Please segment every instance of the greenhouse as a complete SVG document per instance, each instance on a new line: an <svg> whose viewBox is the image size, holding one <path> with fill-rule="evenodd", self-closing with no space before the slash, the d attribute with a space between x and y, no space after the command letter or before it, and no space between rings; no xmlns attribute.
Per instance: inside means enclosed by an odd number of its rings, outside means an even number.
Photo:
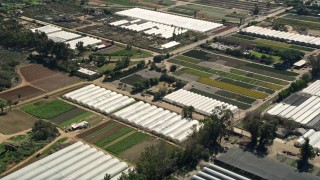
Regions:
<svg viewBox="0 0 320 180"><path fill-rule="evenodd" d="M190 119L186 119L177 114L150 104L142 101L138 101L138 102L134 99L117 93L98 86L92 85L92 84L79 89L68 93L62 96L63 98L83 106L104 114L112 116L120 120L132 125L156 134L162 135L167 137L175 141L180 142L186 140L193 130L197 130L202 126L198 121Z"/></svg>
<svg viewBox="0 0 320 180"><path fill-rule="evenodd" d="M241 32L247 34L255 36L260 36L266 38L272 39L276 39L282 41L287 41L292 42L298 44L314 46L319 46L320 44L320 38L315 36L303 35L293 33L289 32L285 32L269 29L256 26L251 26L241 30Z"/></svg>
<svg viewBox="0 0 320 180"><path fill-rule="evenodd" d="M95 38L89 37L80 37L82 38L71 40L72 41L67 41L64 43L69 44L69 45L71 49L76 49L76 44L79 42L83 42L83 46L85 47L90 45L94 45L99 43L103 41L100 40Z"/></svg>
<svg viewBox="0 0 320 180"><path fill-rule="evenodd" d="M194 180L218 180L222 179L227 180L250 180L250 179L238 174L226 169L221 167L214 164L209 164L209 166L205 167L199 172L195 175L193 175L191 179Z"/></svg>
<svg viewBox="0 0 320 180"><path fill-rule="evenodd" d="M48 26L44 26L37 28L31 29L32 32L36 32L37 31L42 32L46 34L55 32L63 30L61 28L50 25L46 25Z"/></svg>
<svg viewBox="0 0 320 180"><path fill-rule="evenodd" d="M303 92L311 95L320 96L320 80L318 80L316 81L310 85L306 88L301 91Z"/></svg>
<svg viewBox="0 0 320 180"><path fill-rule="evenodd" d="M295 143L296 146L300 147L301 145L305 143L305 139L308 138L309 140L309 144L314 148L320 150L320 131L316 131L312 129L311 129L308 131L298 139Z"/></svg>
<svg viewBox="0 0 320 180"><path fill-rule="evenodd" d="M162 24L170 26L183 28L189 30L202 32L206 32L223 26L222 24L215 23L213 22L196 19L187 17L170 14L166 13L149 10L140 8L133 8L131 9L125 10L117 12L116 13L117 15L140 19L148 21ZM119 24L121 23L117 23L115 24Z"/></svg>
<svg viewBox="0 0 320 180"><path fill-rule="evenodd" d="M186 90L181 89L166 96L162 99L168 102L182 107L187 106L192 106L194 107L196 112L203 114L208 116L211 115L214 108L221 106L225 106L226 108L231 110L234 113L238 111L237 107L217 100L200 95Z"/></svg>
<svg viewBox="0 0 320 180"><path fill-rule="evenodd" d="M103 179L106 174L110 174L111 178L115 179L120 176L122 172L127 172L129 167L125 162L121 162L117 159L105 154L104 153L81 142L77 142L50 155L23 168L1 179L4 180L16 180L35 179L39 180L62 179L70 180L85 179Z"/></svg>

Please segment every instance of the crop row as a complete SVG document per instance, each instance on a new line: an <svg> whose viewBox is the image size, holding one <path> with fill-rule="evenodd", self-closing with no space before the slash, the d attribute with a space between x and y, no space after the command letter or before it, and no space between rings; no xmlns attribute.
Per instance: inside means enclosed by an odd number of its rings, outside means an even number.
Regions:
<svg viewBox="0 0 320 180"><path fill-rule="evenodd" d="M87 140L92 138L104 132L112 129L116 127L118 125L114 123L111 124L100 129L96 131L91 134L88 135L83 138Z"/></svg>
<svg viewBox="0 0 320 180"><path fill-rule="evenodd" d="M223 90L220 90L215 93L220 96L225 97L236 100L237 101L242 102L247 104L251 104L255 102L257 100L253 98L251 98L246 96L231 92Z"/></svg>
<svg viewBox="0 0 320 180"><path fill-rule="evenodd" d="M38 118L46 119L50 119L56 116L66 112L75 108L76 107L72 105L64 102L60 100L53 100L53 101L41 105L31 104L25 106L21 108L24 111Z"/></svg>
<svg viewBox="0 0 320 180"><path fill-rule="evenodd" d="M196 64L200 62L202 62L198 59L192 58L187 56L179 55L181 56L176 56L175 59L181 60Z"/></svg>
<svg viewBox="0 0 320 180"><path fill-rule="evenodd" d="M290 76L297 76L300 74L293 72L287 71L283 71L275 69L271 67L266 66L253 63L249 63L245 66L252 67L258 69L264 70L280 74Z"/></svg>
<svg viewBox="0 0 320 180"><path fill-rule="evenodd" d="M257 79L268 82L273 83L273 84L266 85L268 86L270 85L274 87L273 88L269 87L272 89L280 88L281 90L281 86L278 85L288 85L289 83L289 82L278 79L272 78L267 76L263 76L258 74L253 73L244 71L243 70L235 69L231 69L231 71L230 72L235 74L242 75L247 77L251 77L252 78ZM273 86L274 84L276 86Z"/></svg>
<svg viewBox="0 0 320 180"><path fill-rule="evenodd" d="M198 82L205 84L222 89L237 93L250 97L258 99L263 99L269 96L265 93L260 92L253 90L245 88L230 84L214 80L207 78L200 78L199 77Z"/></svg>
<svg viewBox="0 0 320 180"><path fill-rule="evenodd" d="M114 154L118 154L135 145L139 143L149 137L147 136L149 135L138 132L135 132L135 133L116 143L106 148L106 150Z"/></svg>
<svg viewBox="0 0 320 180"><path fill-rule="evenodd" d="M187 67L197 70L205 71L206 72L223 77L236 80L239 81L245 82L251 84L260 86L274 90L278 90L282 88L282 86L265 82L255 79L240 75L226 72L218 70L210 69L206 67L190 63L187 62L174 59L170 59L169 62L170 62ZM202 74L200 77L208 76L209 75ZM195 75L194 73L191 75ZM191 72L190 70L189 73Z"/></svg>
<svg viewBox="0 0 320 180"><path fill-rule="evenodd" d="M226 103L234 105L241 109L245 110L251 107L251 105L241 102L231 99L227 97L223 97L218 95L206 92L196 89L193 88L188 91L190 91L204 96L218 100Z"/></svg>
<svg viewBox="0 0 320 180"><path fill-rule="evenodd" d="M234 85L250 89L253 89L263 92L270 94L272 94L276 91L265 88L261 87L246 83L230 79L226 78L219 78L221 79L216 79L222 82L228 83Z"/></svg>
<svg viewBox="0 0 320 180"><path fill-rule="evenodd" d="M257 38L250 36L239 34L233 34L232 37L234 37L248 40L254 40Z"/></svg>
<svg viewBox="0 0 320 180"><path fill-rule="evenodd" d="M122 136L123 136L128 133L132 131L133 131L133 129L126 127L123 128L117 131L111 135L107 137L106 138L101 140L96 143L96 145L102 148L111 142L117 139Z"/></svg>

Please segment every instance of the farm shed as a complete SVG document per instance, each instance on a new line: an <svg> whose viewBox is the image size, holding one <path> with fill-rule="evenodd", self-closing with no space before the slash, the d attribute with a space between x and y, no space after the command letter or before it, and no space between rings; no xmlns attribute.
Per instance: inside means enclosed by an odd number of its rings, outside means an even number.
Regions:
<svg viewBox="0 0 320 180"><path fill-rule="evenodd" d="M162 49L167 49L171 48L180 44L180 43L175 41L171 41L167 43L162 45L161 46Z"/></svg>
<svg viewBox="0 0 320 180"><path fill-rule="evenodd" d="M198 121L189 119L184 119L179 115L175 113L141 101L137 101L132 98L105 89L98 86L92 85L87 86L66 94L62 97L64 98L101 113L110 115L118 119L127 123L156 134L160 134L179 142L186 140L188 136L192 133L192 127L196 127L196 129L200 129L201 125Z"/></svg>
<svg viewBox="0 0 320 180"><path fill-rule="evenodd" d="M306 60L301 60L293 64L294 67L298 69L301 68L305 67L307 62Z"/></svg>
<svg viewBox="0 0 320 180"><path fill-rule="evenodd" d="M76 44L79 42L83 42L83 46L85 47L90 45L94 45L99 43L102 41L100 40L95 38L87 37L81 37L83 38L76 39L69 41L68 41L64 43L69 44L71 49L76 49Z"/></svg>
<svg viewBox="0 0 320 180"><path fill-rule="evenodd" d="M320 127L320 97L316 96L314 96L302 93L295 93L283 101L267 111L267 114L280 117L284 119L291 120L292 120L305 126L307 127L319 129Z"/></svg>
<svg viewBox="0 0 320 180"><path fill-rule="evenodd" d="M303 92L311 95L320 96L320 80L318 80L316 81L310 85L306 88L301 91Z"/></svg>
<svg viewBox="0 0 320 180"><path fill-rule="evenodd" d="M192 18L175 15L166 13L149 10L140 8L133 8L131 9L125 10L117 12L116 13L117 15L130 17L144 20L162 24L181 28L194 31L205 32L224 26L221 24L215 23L213 22L196 19Z"/></svg>
<svg viewBox="0 0 320 180"><path fill-rule="evenodd" d="M37 31L42 32L46 34L47 34L63 30L61 28L50 25L46 25L48 26L45 26L37 28L31 29L32 32L36 32Z"/></svg>
<svg viewBox="0 0 320 180"><path fill-rule="evenodd" d="M205 167L195 175L193 175L191 179L196 180L201 180L205 179L212 180L216 180L220 179L231 180L237 179L238 180L250 180L250 179L238 174L226 169L221 167L214 164L209 164L209 166Z"/></svg>
<svg viewBox="0 0 320 180"><path fill-rule="evenodd" d="M198 113L204 114L208 116L212 114L212 112L216 107L221 106L226 106L228 110L229 109L234 113L238 111L237 107L217 100L200 95L186 90L181 89L177 91L165 96L163 99L168 102L182 107L187 106L193 106Z"/></svg>
<svg viewBox="0 0 320 180"><path fill-rule="evenodd" d="M81 77L89 79L94 79L98 77L99 75L100 74L94 71L89 70L85 68L79 68L81 69L77 70L77 74Z"/></svg>
<svg viewBox="0 0 320 180"><path fill-rule="evenodd" d="M104 153L81 142L77 142L50 155L23 168L1 179L4 180L14 180L37 179L44 179L48 180L53 179L103 179L106 173L110 174L112 178L115 177L122 173L122 172L127 171L129 167L125 162L121 162L117 159L105 154Z"/></svg>
<svg viewBox="0 0 320 180"><path fill-rule="evenodd" d="M280 31L274 30L269 29L256 26L251 26L241 30L241 32L247 34L255 36L262 37L270 39L276 39L276 40L292 42L292 43L305 45L310 46L320 46L320 38L318 37L306 35L302 35L293 33Z"/></svg>

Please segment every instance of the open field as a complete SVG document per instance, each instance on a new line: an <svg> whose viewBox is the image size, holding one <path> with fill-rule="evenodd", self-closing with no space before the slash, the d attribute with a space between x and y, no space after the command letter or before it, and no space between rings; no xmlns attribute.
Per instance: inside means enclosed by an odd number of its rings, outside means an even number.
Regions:
<svg viewBox="0 0 320 180"><path fill-rule="evenodd" d="M275 63L281 63L282 62L281 57L267 54L262 53L254 51L251 51L251 54L255 55L256 57L260 58L264 55L265 56L270 56L272 58L272 62Z"/></svg>
<svg viewBox="0 0 320 180"><path fill-rule="evenodd" d="M127 6L134 6L132 7L141 6L145 7L156 8L166 6L174 5L175 3L175 1L169 0L158 1L156 0L107 0L107 3L110 3L118 5Z"/></svg>
<svg viewBox="0 0 320 180"><path fill-rule="evenodd" d="M204 96L214 99L230 104L234 105L241 109L245 110L251 107L251 105L244 103L243 102L245 101L239 101L241 102L232 99L229 97L225 97L221 96L216 93L215 94L203 91L196 89L193 88L193 89L188 90L190 91ZM223 91L222 89L221 91Z"/></svg>
<svg viewBox="0 0 320 180"><path fill-rule="evenodd" d="M194 4L188 4L186 5L176 6L172 8L169 8L169 12L173 12L176 13L190 16L194 16L194 11L197 11L197 18L207 19L217 21L222 21L222 19L224 19L229 22L231 22L238 23L240 17L246 19L247 13L249 13L245 11L241 11L237 13L232 13L234 12L230 9L226 9L202 5Z"/></svg>
<svg viewBox="0 0 320 180"><path fill-rule="evenodd" d="M115 155L128 160L133 163L137 162L137 160L140 155L144 150L144 148L150 146L159 142L159 141L148 135L140 132L111 120L90 129L76 136L88 142L92 143L109 152Z"/></svg>
<svg viewBox="0 0 320 180"><path fill-rule="evenodd" d="M64 102L60 100L53 100L49 102L39 102L32 104L27 105L22 107L21 109L26 112L36 117L44 119L50 119L55 117L61 114L71 110L75 108L76 107L72 105Z"/></svg>
<svg viewBox="0 0 320 180"><path fill-rule="evenodd" d="M73 123L78 122L88 117L93 114L90 112L88 112L80 108L75 108L56 116L50 119L50 121L62 127L68 126L72 124Z"/></svg>
<svg viewBox="0 0 320 180"><path fill-rule="evenodd" d="M32 65L25 66L20 68L20 71L25 80L29 82L33 85L47 91L51 91L56 89L70 85L80 81L81 80L77 77L71 77L68 75L58 71L51 70L38 64L30 64Z"/></svg>
<svg viewBox="0 0 320 180"><path fill-rule="evenodd" d="M28 85L26 86L21 87L11 90L1 93L0 94L0 98L2 99L9 100L9 99L15 102L19 100L18 95L21 95L21 100L25 100L33 97L38 96L45 93L45 91L39 89Z"/></svg>
<svg viewBox="0 0 320 180"><path fill-rule="evenodd" d="M26 130L33 127L34 123L35 123L36 119L29 115L25 113L18 110L8 111L5 115L0 116L0 133L7 134L13 134L21 131Z"/></svg>
<svg viewBox="0 0 320 180"><path fill-rule="evenodd" d="M145 81L146 80L148 79L142 77L142 76L135 74L128 76L120 80L120 82L131 85L134 85L136 83L141 82L141 83Z"/></svg>
<svg viewBox="0 0 320 180"><path fill-rule="evenodd" d="M287 18L281 18L283 17L279 18L278 18L274 20L274 21L278 23L282 23L288 25L290 25L298 27L304 27L312 29L320 29L320 22L316 22L303 20Z"/></svg>

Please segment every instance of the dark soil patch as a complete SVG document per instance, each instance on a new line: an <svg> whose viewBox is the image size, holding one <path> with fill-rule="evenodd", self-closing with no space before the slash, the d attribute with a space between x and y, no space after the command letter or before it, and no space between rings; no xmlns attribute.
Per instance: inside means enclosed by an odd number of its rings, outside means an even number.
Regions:
<svg viewBox="0 0 320 180"><path fill-rule="evenodd" d="M41 90L31 86L27 85L28 86L25 86L11 90L1 93L0 94L0 98L2 99L9 100L9 99L13 101L13 102L17 102L19 100L18 96L20 93L21 97L21 100L23 100L37 96L45 93L45 91Z"/></svg>
<svg viewBox="0 0 320 180"><path fill-rule="evenodd" d="M59 124L63 122L73 118L82 114L87 111L84 110L79 108L75 108L71 110L57 116L51 119L52 122L56 124Z"/></svg>
<svg viewBox="0 0 320 180"><path fill-rule="evenodd" d="M92 128L78 135L77 136L77 137L82 139L95 132L100 130L101 129L102 129L107 126L112 125L110 124L114 123L114 121L110 121L112 120L108 121L102 124Z"/></svg>

